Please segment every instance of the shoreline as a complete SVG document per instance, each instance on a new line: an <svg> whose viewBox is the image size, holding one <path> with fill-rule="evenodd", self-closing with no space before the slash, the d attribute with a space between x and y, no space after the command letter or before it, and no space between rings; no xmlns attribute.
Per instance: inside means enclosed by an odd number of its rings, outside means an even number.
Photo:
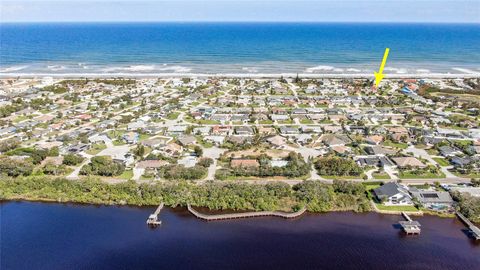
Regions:
<svg viewBox="0 0 480 270"><path fill-rule="evenodd" d="M3 203L30 203L53 204L57 204L79 206L111 207L123 207L138 208L142 209L147 208L154 208L158 206L157 204L138 205L136 204L112 204L89 202L61 201L46 199L31 199L24 197L25 198L5 199L0 199L0 205ZM375 213L380 215L395 216L402 216L401 212L376 211L374 208L369 211L358 212L351 210L333 209L335 210L322 211L316 212L303 208L302 213L298 218L301 218L305 214L321 215L324 214L349 212L355 214L362 214ZM243 214L262 213L262 211L254 211L247 209L240 210L226 209L213 209L203 206L194 206L196 211L205 216L211 216L227 214ZM456 214L436 213L432 211L428 211L418 210L423 212L421 215L407 212L407 213L414 216L429 216L445 219L444 218L456 219ZM188 210L189 206L176 205L178 206L165 205L167 206L163 206L172 209L182 208L188 211L192 216L209 222L210 220L200 218ZM290 212L280 211L271 211L286 214L286 215L298 213L299 211ZM257 216L255 215L251 217L242 217L246 219L250 219L260 217L266 217L261 215ZM206 211L197 210L198 208L207 209ZM275 215L267 215L265 216L276 217ZM284 219L290 219L289 217ZM264 212L270 212L268 211L263 211Z"/></svg>
<svg viewBox="0 0 480 270"><path fill-rule="evenodd" d="M340 74L324 73L254 73L256 74L248 73L140 73L114 73L110 74L96 73L65 73L61 74L49 73L0 73L0 79L10 79L14 78L29 79L34 79L40 77L47 77L67 79L96 78L135 78L139 79L146 78L183 78L187 77L204 78L246 78L267 79L283 77L286 78L294 78L298 76L302 78L315 79L374 79L374 73L358 73L354 74L344 73ZM476 73L416 73L394 74L385 74L385 79L405 79L409 78L424 79L455 79L476 78L480 78L480 72Z"/></svg>

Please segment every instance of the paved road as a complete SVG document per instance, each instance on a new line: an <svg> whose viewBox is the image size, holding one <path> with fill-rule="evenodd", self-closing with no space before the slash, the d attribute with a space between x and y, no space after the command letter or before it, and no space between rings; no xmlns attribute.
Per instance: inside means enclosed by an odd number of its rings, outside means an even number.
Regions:
<svg viewBox="0 0 480 270"><path fill-rule="evenodd" d="M410 146L404 151L408 153L414 153L412 154L416 157L420 157L427 160L432 164L436 166L437 165L441 167L441 171L445 174L446 178L458 178L454 174L447 170L452 167L450 166L440 166L432 157L428 152L423 149L419 149L414 147L415 146Z"/></svg>

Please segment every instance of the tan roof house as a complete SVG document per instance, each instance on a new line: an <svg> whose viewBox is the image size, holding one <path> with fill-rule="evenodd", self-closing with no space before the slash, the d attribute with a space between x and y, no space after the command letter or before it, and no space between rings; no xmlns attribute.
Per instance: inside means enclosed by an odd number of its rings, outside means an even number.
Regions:
<svg viewBox="0 0 480 270"><path fill-rule="evenodd" d="M411 167L420 168L424 168L428 166L426 165L416 158L414 157L394 157L392 159L399 168Z"/></svg>
<svg viewBox="0 0 480 270"><path fill-rule="evenodd" d="M257 160L255 159L235 159L231 160L231 167L235 168L242 167L255 167L255 168L260 166Z"/></svg>
<svg viewBox="0 0 480 270"><path fill-rule="evenodd" d="M268 137L267 142L268 142L274 146L277 147L282 147L286 144L287 140L284 137L277 135L274 136L269 138Z"/></svg>

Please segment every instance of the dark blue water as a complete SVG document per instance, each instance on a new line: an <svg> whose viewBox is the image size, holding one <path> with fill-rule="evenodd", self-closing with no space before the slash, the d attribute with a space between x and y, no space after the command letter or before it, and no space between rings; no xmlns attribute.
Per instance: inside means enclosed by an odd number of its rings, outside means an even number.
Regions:
<svg viewBox="0 0 480 270"><path fill-rule="evenodd" d="M309 214L295 220L286 220L278 218L264 218L214 222L204 222L193 217L184 209L163 209L161 215L163 223L158 229L148 229L144 220L155 208L106 207L18 202L0 203L0 269L7 269L403 269L480 269L480 243L475 244L461 231L465 227L455 219L444 219L428 216L418 218L422 225L422 235L415 237L405 237L393 226L401 217L374 214L332 213L319 215Z"/></svg>
<svg viewBox="0 0 480 270"><path fill-rule="evenodd" d="M369 72L377 67L386 47L391 48L388 66L393 67L390 72L413 72L417 71L448 72L457 67L472 69L478 73L480 65L480 25L476 24L333 24L293 23L274 24L270 23L165 23L161 24L0 24L0 61L2 73L50 72L55 73L110 73L133 72L141 73L164 72L238 72L242 73L271 72Z"/></svg>

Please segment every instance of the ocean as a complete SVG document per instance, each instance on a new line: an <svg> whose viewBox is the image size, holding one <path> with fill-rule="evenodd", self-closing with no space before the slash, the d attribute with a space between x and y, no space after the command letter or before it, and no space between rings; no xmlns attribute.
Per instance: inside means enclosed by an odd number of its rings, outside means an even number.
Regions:
<svg viewBox="0 0 480 270"><path fill-rule="evenodd" d="M146 218L156 207L127 207L25 202L0 202L1 220L0 269L205 269L363 269L420 269L425 270L454 269L478 269L480 262L480 243L468 238L465 232L465 225L457 219L431 216L415 217L422 225L422 233L417 236L405 236L396 225L403 218L398 215L382 215L375 213L336 212L321 214L305 214L299 218L291 220L269 217L208 222L197 219L184 208L164 208L159 215L163 224L153 230L145 224Z"/></svg>
<svg viewBox="0 0 480 270"><path fill-rule="evenodd" d="M377 70L386 47L391 49L385 70L386 74L422 74L441 73L480 74L480 24L393 24L311 23L67 23L25 24L0 24L0 76L25 75L99 74L116 75L141 74L265 74L290 73L313 74L369 74Z"/></svg>

